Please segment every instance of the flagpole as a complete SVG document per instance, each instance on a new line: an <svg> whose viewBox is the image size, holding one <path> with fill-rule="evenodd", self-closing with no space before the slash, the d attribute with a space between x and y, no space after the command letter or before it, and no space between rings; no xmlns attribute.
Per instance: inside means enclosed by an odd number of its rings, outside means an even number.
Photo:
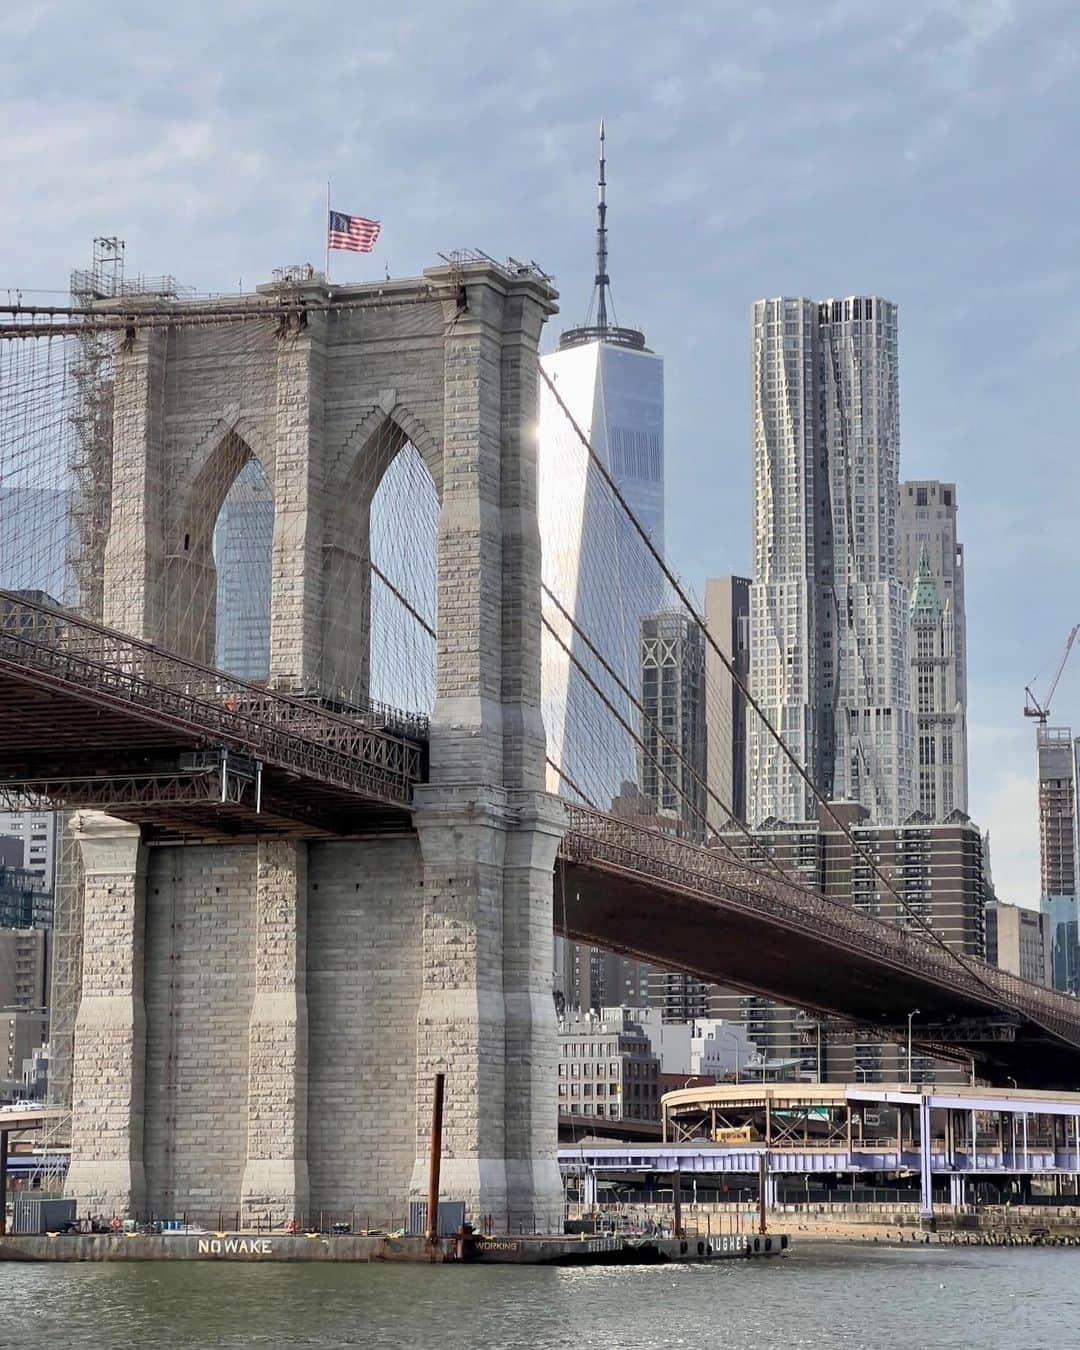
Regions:
<svg viewBox="0 0 1080 1350"><path fill-rule="evenodd" d="M329 272L329 260L330 256L329 235L329 224L331 196L331 187L330 180L327 180L326 205L325 228L326 234L325 277L328 284L330 279Z"/></svg>

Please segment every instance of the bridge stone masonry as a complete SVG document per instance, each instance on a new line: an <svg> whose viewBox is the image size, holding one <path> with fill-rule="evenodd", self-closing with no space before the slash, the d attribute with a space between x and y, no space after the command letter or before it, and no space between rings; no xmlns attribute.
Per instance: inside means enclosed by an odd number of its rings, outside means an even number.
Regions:
<svg viewBox="0 0 1080 1350"><path fill-rule="evenodd" d="M431 1081L437 1069L447 1074L442 1191L502 1226L560 1231L563 1207L556 1153L554 1004L551 996L552 876L566 811L544 791L545 745L540 710L540 600L536 484L537 346L557 297L546 277L481 260L427 270L422 279L330 290L318 279L219 303L258 323L269 305L275 316L243 344L220 343L221 326L153 326L156 300L124 302L143 316L116 357L111 520L105 551L104 625L210 666L211 522L237 469L256 456L275 495L268 688L286 693L344 685L346 669L365 664L370 612L369 510L381 475L406 441L422 456L439 493L437 686L428 744L428 777L389 832L355 812L348 838L239 836L233 841L171 840L116 816L83 810L75 822L85 873L83 986L75 1033L70 1191L85 1213L181 1215L212 1223L220 1211L275 1225L317 1210L360 1213L373 1225L401 1221L409 1197L426 1193Z"/></svg>
<svg viewBox="0 0 1080 1350"><path fill-rule="evenodd" d="M82 862L81 987L73 1044L70 1190L84 1212L278 1224L323 1211L394 1225L426 1190L432 1078L446 1074L442 1192L500 1228L559 1231L564 1206L557 1162L556 1041L552 992L553 880L562 936L742 988L955 1058L990 1081L1054 1088L1074 1082L1080 1065L1078 1002L946 949L917 927L872 916L774 869L548 793L541 701L541 586L536 453L538 342L557 295L537 269L471 255L408 280L332 289L310 275L212 301L125 294L44 323L36 310L0 328L0 339L42 348L8 441L33 446L56 332L108 342L111 404L96 477L109 491L94 507L107 536L89 541L96 601L75 615L36 593L0 591L0 802L57 804L72 812ZM403 464L420 465L438 502L432 564L437 615L413 614L434 644L434 691L405 712L373 701L375 493ZM273 502L265 679L217 670L215 524L233 486L256 460ZM59 379L68 379L69 351L57 343Z"/></svg>

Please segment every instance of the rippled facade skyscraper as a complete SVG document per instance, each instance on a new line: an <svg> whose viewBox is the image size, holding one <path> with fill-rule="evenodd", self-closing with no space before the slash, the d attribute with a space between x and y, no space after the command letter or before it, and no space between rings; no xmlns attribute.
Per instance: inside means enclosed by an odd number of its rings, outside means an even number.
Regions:
<svg viewBox="0 0 1080 1350"><path fill-rule="evenodd" d="M896 305L879 297L861 296L819 301L786 297L756 302L753 319L753 532L755 567L751 598L751 688L770 721L825 796L860 802L875 825L898 825L915 807L914 738L907 640L907 586L900 572L897 548L899 421ZM748 732L748 816L755 827L772 818L789 821L814 819L816 804L805 784L757 718Z"/></svg>

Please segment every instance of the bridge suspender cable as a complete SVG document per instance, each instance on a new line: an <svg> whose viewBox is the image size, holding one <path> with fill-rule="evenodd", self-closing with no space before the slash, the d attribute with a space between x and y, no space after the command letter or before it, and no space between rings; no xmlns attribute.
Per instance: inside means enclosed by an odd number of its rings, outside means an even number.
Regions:
<svg viewBox="0 0 1080 1350"><path fill-rule="evenodd" d="M542 616L542 624L576 667L593 690L642 752L653 762L658 772L679 797L686 798L678 784L650 752L645 742L626 719L622 716L591 674L574 656L570 649L548 620ZM697 812L703 824L708 825L702 813ZM734 852L728 844L729 851Z"/></svg>
<svg viewBox="0 0 1080 1350"><path fill-rule="evenodd" d="M779 748L830 820L845 837L858 856L869 865L872 873L916 924L970 976L976 980L996 999L998 994L961 954L949 946L924 917L913 908L881 870L871 855L856 839L848 827L835 813L810 776L775 728L747 685L740 678L732 662L713 637L687 592L631 509L621 491L566 404L547 371L539 364L538 369L541 378L576 434L594 466L616 499L664 576L687 611L699 626L704 638Z"/></svg>
<svg viewBox="0 0 1080 1350"><path fill-rule="evenodd" d="M761 848L760 843L742 821L738 820L731 806L724 802L708 782L687 759L679 747L670 740L584 631L576 622L546 584L542 583L542 590L622 693L654 731L663 744L678 760L680 764L694 779L734 826L744 835L756 853L761 853L785 880L793 880L776 859ZM545 618L544 623L577 669L589 680L588 673L580 659L568 649ZM707 836L711 829L707 817L687 799L685 793L678 789L680 796L703 824ZM740 863L745 862L728 841L717 835L717 842L723 847ZM662 773L660 762L638 741L640 746Z"/></svg>

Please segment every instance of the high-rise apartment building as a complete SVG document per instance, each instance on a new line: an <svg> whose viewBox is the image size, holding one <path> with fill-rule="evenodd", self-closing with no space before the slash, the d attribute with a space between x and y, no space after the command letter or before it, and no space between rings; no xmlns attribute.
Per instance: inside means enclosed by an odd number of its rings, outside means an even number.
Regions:
<svg viewBox="0 0 1080 1350"><path fill-rule="evenodd" d="M910 619L911 696L916 720L916 806L939 821L956 809L967 811L966 632L963 547L957 540L957 494L955 484L932 481L916 481L900 484L898 522L900 573L911 594Z"/></svg>
<svg viewBox="0 0 1080 1350"><path fill-rule="evenodd" d="M47 929L51 927L53 916L53 895L39 877L12 861L21 851L20 840L0 840L4 847L0 852L0 928L23 929Z"/></svg>
<svg viewBox="0 0 1080 1350"><path fill-rule="evenodd" d="M754 583L751 589L751 688L775 728L824 794L865 804L875 824L899 824L913 807L914 723L910 705L906 623L907 590L899 573L896 542L899 447L896 305L875 296L819 301L784 297L756 302L753 317L753 500ZM748 818L754 826L772 817L793 822L814 818L813 797L757 718L748 732Z"/></svg>
<svg viewBox="0 0 1080 1350"><path fill-rule="evenodd" d="M1041 880L1040 908L1044 917L1050 976L1053 988L1080 994L1080 934L1078 930L1077 863L1077 746L1070 728L1039 725L1037 732L1037 750Z"/></svg>
<svg viewBox="0 0 1080 1350"><path fill-rule="evenodd" d="M921 813L912 813L901 826L874 825L865 808L851 803L831 803L832 812L847 828L848 834L836 826L822 808L819 820L775 824L752 833L753 843L739 831L727 831L722 838L735 852L748 856L764 847L782 870L819 893L877 918L906 927L920 927L924 921L952 948L965 955L982 958L985 952L983 846L979 829L965 814L956 811L948 821L936 823ZM891 889L881 880L881 874L890 879Z"/></svg>
<svg viewBox="0 0 1080 1350"><path fill-rule="evenodd" d="M679 1023L709 1016L712 1006L711 1002L713 986L696 976L651 965L648 969L648 1007L657 1010L664 1022Z"/></svg>
<svg viewBox="0 0 1080 1350"><path fill-rule="evenodd" d="M57 818L55 812L36 810L0 811L0 837L12 837L22 842L23 848L22 866L50 892L54 891L55 883Z"/></svg>
<svg viewBox="0 0 1080 1350"><path fill-rule="evenodd" d="M698 622L681 610L669 610L644 618L641 627L642 696L642 753L640 759L640 780L644 797L651 803L657 824L694 841L703 842L707 832L707 790L706 665L704 636ZM660 1009L664 1021L685 1021L708 1015L710 986L698 977L650 966L647 977L649 1006Z"/></svg>
<svg viewBox="0 0 1080 1350"><path fill-rule="evenodd" d="M596 1011L605 1006L616 1005L640 1006L649 1003L649 980L651 968L645 963L631 958L557 937L555 947L555 995L561 1007L567 1010ZM556 927L560 918L559 898L556 897Z"/></svg>
<svg viewBox="0 0 1080 1350"><path fill-rule="evenodd" d="M747 809L746 772L747 701L717 651L721 651L745 686L750 680L750 580L735 575L707 579L705 587L705 622L711 642L706 648L706 687L708 694L706 717L708 780L711 793L707 806L708 821L713 832L725 828L733 818L745 822Z"/></svg>
<svg viewBox="0 0 1080 1350"><path fill-rule="evenodd" d="M918 810L933 819L943 819L959 808L956 804L957 793L966 800L966 740L964 714L956 694L955 629L948 603L944 600L923 547L912 583L909 613L912 694L916 719L916 770Z"/></svg>
<svg viewBox="0 0 1080 1350"><path fill-rule="evenodd" d="M42 928L0 928L0 1008L20 1008L26 1010L42 1010L48 1003L48 983L49 931Z"/></svg>
<svg viewBox="0 0 1080 1350"><path fill-rule="evenodd" d="M1049 984L1049 966L1046 939L1046 918L1040 911L1005 903L996 899L986 905L986 957L987 961L1012 974L1041 985Z"/></svg>
<svg viewBox="0 0 1080 1350"><path fill-rule="evenodd" d="M978 827L961 812L937 824L921 813L912 813L901 826L873 825L865 808L853 803L831 803L832 812L847 827L852 839L822 810L818 821L778 822L753 833L752 841L736 829L723 834L722 841L747 857L763 848L787 874L828 898L849 905L873 917L905 927L921 928L924 922L955 952L982 959L985 952L985 891L982 838ZM901 1067L895 1049L873 1037L861 1042L850 1034L839 1044L819 1033L814 1021L798 1011L752 995L718 989L712 1003L714 1014L742 1022L752 1040L773 1057L789 1056L801 1062L800 1072L811 1077L847 1078L857 1074L875 1082L896 1076ZM920 1057L917 1078L928 1080L942 1072L932 1060ZM879 873L891 879L891 891L875 874L867 858L874 859Z"/></svg>

